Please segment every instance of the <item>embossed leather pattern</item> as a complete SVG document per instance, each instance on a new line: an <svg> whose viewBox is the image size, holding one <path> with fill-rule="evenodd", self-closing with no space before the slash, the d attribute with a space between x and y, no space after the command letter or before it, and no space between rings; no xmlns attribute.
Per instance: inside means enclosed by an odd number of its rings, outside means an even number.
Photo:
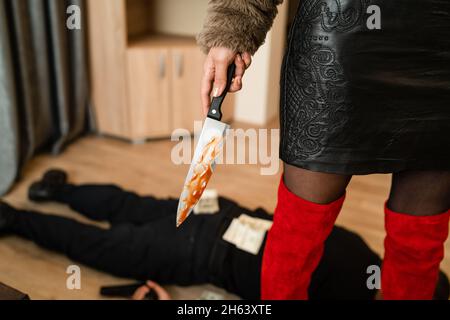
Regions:
<svg viewBox="0 0 450 320"><path fill-rule="evenodd" d="M290 33L288 49L284 59L281 84L281 139L280 154L283 161L309 170L345 174L383 173L416 169L450 169L450 35L450 0L305 0L301 3ZM367 25L367 19L372 15L366 11L370 5L377 5L380 9L381 29L370 30Z"/></svg>

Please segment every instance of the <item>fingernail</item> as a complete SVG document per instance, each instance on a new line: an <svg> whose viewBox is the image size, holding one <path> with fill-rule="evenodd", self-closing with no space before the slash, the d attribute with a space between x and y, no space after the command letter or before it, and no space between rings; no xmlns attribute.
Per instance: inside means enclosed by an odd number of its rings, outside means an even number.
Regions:
<svg viewBox="0 0 450 320"><path fill-rule="evenodd" d="M213 97L218 97L219 95L219 88L217 87L215 87L213 91Z"/></svg>
<svg viewBox="0 0 450 320"><path fill-rule="evenodd" d="M237 58L240 63L242 60L242 58L240 54L239 55L238 53Z"/></svg>
<svg viewBox="0 0 450 320"><path fill-rule="evenodd" d="M241 78L237 78L239 79L236 79L237 85L240 86L241 86L242 82Z"/></svg>

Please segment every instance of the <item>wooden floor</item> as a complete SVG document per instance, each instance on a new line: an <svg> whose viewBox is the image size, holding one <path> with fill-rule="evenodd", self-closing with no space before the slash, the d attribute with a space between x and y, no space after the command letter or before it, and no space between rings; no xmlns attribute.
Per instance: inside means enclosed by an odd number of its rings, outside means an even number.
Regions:
<svg viewBox="0 0 450 320"><path fill-rule="evenodd" d="M71 180L75 183L113 183L142 194L150 194L160 197L178 197L181 185L188 168L186 165L176 166L171 162L170 153L175 143L168 141L158 141L140 145L133 145L119 140L91 136L80 140L68 148L64 154L56 157L46 155L37 157L26 167L22 179L4 199L17 207L42 211L71 217L88 222L62 205L52 204L39 205L29 202L26 197L26 192L30 183L39 178L46 169L53 167L63 168L69 172ZM62 256L42 249L29 242L13 237L0 238L0 281L28 293L32 299L99 299L98 290L101 285L126 283L128 279L120 279L82 266L82 289L71 291L66 289L67 267L74 263ZM348 196L338 223L360 234L377 253L382 254L384 233L383 226L383 205L388 193L390 181L390 175L355 176L348 189ZM217 189L221 195L229 197L250 208L262 207L273 212L276 202L276 190L280 176L260 176L259 165L223 165L215 174L210 186ZM211 286L198 286L187 288L169 287L170 292L177 298L197 299L204 290L225 293ZM446 257L441 267L450 275L450 243L446 245ZM234 298L231 294L226 298Z"/></svg>

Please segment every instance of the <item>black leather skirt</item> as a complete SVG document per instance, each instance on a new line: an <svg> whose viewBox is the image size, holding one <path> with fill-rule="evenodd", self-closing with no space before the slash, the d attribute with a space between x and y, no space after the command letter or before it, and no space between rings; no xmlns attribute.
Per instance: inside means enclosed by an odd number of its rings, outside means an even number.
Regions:
<svg viewBox="0 0 450 320"><path fill-rule="evenodd" d="M389 173L404 170L450 170L450 0L302 0L290 33L288 49L283 64L281 86L281 137L280 154L283 162L313 171L343 174Z"/></svg>

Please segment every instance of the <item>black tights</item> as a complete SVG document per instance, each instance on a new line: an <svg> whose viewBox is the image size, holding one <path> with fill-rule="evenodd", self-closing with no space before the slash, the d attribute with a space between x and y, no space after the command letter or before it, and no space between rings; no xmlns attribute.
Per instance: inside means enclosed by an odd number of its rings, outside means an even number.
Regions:
<svg viewBox="0 0 450 320"><path fill-rule="evenodd" d="M450 171L405 171L393 174L392 181L391 190L388 203L388 207L395 212L404 213L417 216L424 216L435 215L446 212L450 209Z"/></svg>
<svg viewBox="0 0 450 320"><path fill-rule="evenodd" d="M291 192L308 201L320 204L328 204L340 198L345 192L346 188L350 181L352 176L315 172L299 168L286 164L284 166L284 181L287 187Z"/></svg>
<svg viewBox="0 0 450 320"><path fill-rule="evenodd" d="M445 212L450 209L450 171L403 171L392 175L392 183L388 203L388 207L395 212L405 213L418 216L435 215ZM289 190L298 196L304 199L315 203L326 204L335 201L343 195L351 179L352 175L343 175L315 172L284 164L284 181Z"/></svg>

